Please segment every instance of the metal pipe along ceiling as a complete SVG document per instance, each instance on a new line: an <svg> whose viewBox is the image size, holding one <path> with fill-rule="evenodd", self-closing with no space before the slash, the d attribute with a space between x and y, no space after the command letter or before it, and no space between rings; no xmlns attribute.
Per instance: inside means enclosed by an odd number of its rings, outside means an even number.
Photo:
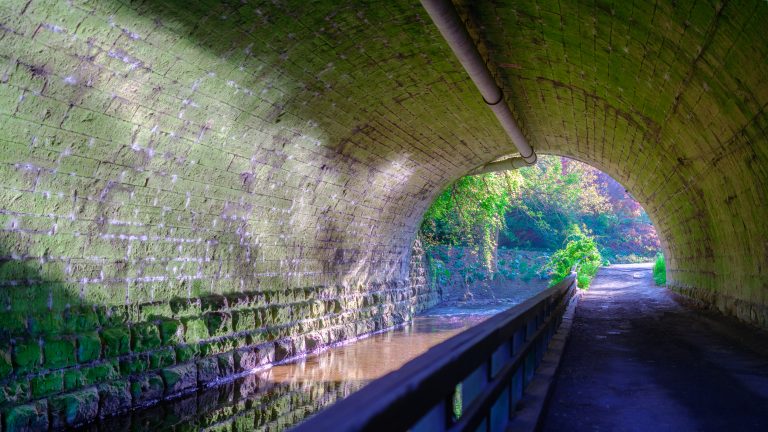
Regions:
<svg viewBox="0 0 768 432"><path fill-rule="evenodd" d="M504 95L491 75L475 45L468 33L455 8L450 0L420 0L423 6L479 90L484 100L494 113L527 164L534 164L537 158L535 153L516 123L508 106L504 101Z"/></svg>

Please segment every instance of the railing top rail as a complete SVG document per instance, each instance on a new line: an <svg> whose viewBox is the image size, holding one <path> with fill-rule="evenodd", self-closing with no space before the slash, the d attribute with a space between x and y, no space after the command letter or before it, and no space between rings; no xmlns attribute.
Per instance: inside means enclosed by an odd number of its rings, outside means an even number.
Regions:
<svg viewBox="0 0 768 432"><path fill-rule="evenodd" d="M378 430L393 430L394 423L411 425L449 394L457 384L489 358L501 344L509 341L517 330L527 323L530 318L538 313L552 300L564 295L575 284L576 276L573 272L558 284L519 304L433 347L422 355L410 361L400 368L372 382L350 397L339 402L296 427L293 431L304 432L324 430L343 431Z"/></svg>

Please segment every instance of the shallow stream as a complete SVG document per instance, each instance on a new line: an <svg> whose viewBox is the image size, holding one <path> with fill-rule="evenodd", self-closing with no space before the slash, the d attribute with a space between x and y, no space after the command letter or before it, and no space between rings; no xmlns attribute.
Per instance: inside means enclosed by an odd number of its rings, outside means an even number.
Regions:
<svg viewBox="0 0 768 432"><path fill-rule="evenodd" d="M407 325L344 345L334 347L315 355L253 374L144 409L133 411L121 416L105 419L83 428L83 430L111 432L130 431L282 431L300 422L321 409L351 394L371 381L399 368L431 347L513 305L509 303L484 304L437 307L423 313Z"/></svg>

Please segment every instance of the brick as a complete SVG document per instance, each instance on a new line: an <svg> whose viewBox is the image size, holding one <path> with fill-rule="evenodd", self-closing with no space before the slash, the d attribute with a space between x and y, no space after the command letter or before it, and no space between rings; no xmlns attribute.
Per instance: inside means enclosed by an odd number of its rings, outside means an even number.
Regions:
<svg viewBox="0 0 768 432"><path fill-rule="evenodd" d="M186 364L164 369L160 372L165 386L165 395L171 395L190 390L196 388L197 384L197 366L193 363Z"/></svg>
<svg viewBox="0 0 768 432"><path fill-rule="evenodd" d="M96 388L90 388L59 396L49 398L50 408L51 427L56 428L71 427L94 420L98 416L99 400L99 396Z"/></svg>
<svg viewBox="0 0 768 432"><path fill-rule="evenodd" d="M72 369L65 370L63 374L63 388L65 391L69 391L81 388L87 385L88 381L83 371L79 368L70 368Z"/></svg>
<svg viewBox="0 0 768 432"><path fill-rule="evenodd" d="M251 331L257 329L261 324L258 314L253 310L244 310L242 311L236 311L232 313L233 330L238 332L245 331Z"/></svg>
<svg viewBox="0 0 768 432"><path fill-rule="evenodd" d="M82 334L77 336L77 361L81 363L86 363L101 358L102 342L98 334L93 332Z"/></svg>
<svg viewBox="0 0 768 432"><path fill-rule="evenodd" d="M57 393L62 391L64 387L63 375L63 371L56 371L35 377L30 380L31 388L31 393L33 398L39 398L51 394Z"/></svg>
<svg viewBox="0 0 768 432"><path fill-rule="evenodd" d="M79 308L72 308L67 319L66 326L71 332L76 333L87 332L95 330L99 327L100 323L99 318L93 307L83 307Z"/></svg>
<svg viewBox="0 0 768 432"><path fill-rule="evenodd" d="M197 381L200 386L202 386L217 380L219 377L219 370L218 359L214 357L207 357L201 359L196 362L197 368Z"/></svg>
<svg viewBox="0 0 768 432"><path fill-rule="evenodd" d="M249 371L259 366L259 356L253 348L246 348L235 351L234 356L235 366L237 372L242 372Z"/></svg>
<svg viewBox="0 0 768 432"><path fill-rule="evenodd" d="M176 361L176 354L175 350L171 347L161 349L157 350L148 354L149 362L149 369L157 369L173 365Z"/></svg>
<svg viewBox="0 0 768 432"><path fill-rule="evenodd" d="M0 312L0 334L4 333L9 335L22 334L27 330L27 321L24 314L16 312Z"/></svg>
<svg viewBox="0 0 768 432"><path fill-rule="evenodd" d="M234 352L226 352L228 353L221 354L216 357L218 365L219 371L219 376L224 377L232 376L235 372L235 367Z"/></svg>
<svg viewBox="0 0 768 432"><path fill-rule="evenodd" d="M88 385L98 383L115 379L119 377L119 367L116 359L112 361L107 361L91 366L81 368L84 378L85 385Z"/></svg>
<svg viewBox="0 0 768 432"><path fill-rule="evenodd" d="M8 346L0 346L0 380L10 375L13 370L12 355L12 347Z"/></svg>
<svg viewBox="0 0 768 432"><path fill-rule="evenodd" d="M165 320L160 322L159 328L163 345L174 345L183 342L184 338L184 328L179 320Z"/></svg>
<svg viewBox="0 0 768 432"><path fill-rule="evenodd" d="M130 385L128 381L123 380L121 381L114 381L97 387L99 398L99 413L103 415L107 415L125 411L131 408L132 400L132 396L130 390Z"/></svg>
<svg viewBox="0 0 768 432"><path fill-rule="evenodd" d="M8 409L4 415L4 431L10 432L21 431L32 431L47 430L49 426L48 411L47 401L44 400L33 403L18 406Z"/></svg>
<svg viewBox="0 0 768 432"><path fill-rule="evenodd" d="M122 357L119 362L120 366L120 375L128 376L144 372L150 369L149 364L149 355L145 353L141 354Z"/></svg>
<svg viewBox="0 0 768 432"><path fill-rule="evenodd" d="M213 312L205 314L205 319L208 331L210 337L224 336L228 334L232 331L231 327L232 321L230 314L221 312Z"/></svg>
<svg viewBox="0 0 768 432"><path fill-rule="evenodd" d="M176 357L178 362L183 363L194 359L200 356L199 346L195 344L191 345L178 345L175 347Z"/></svg>
<svg viewBox="0 0 768 432"><path fill-rule="evenodd" d="M13 356L14 368L17 374L23 374L36 371L42 366L42 352L38 340L27 340L18 342L14 347Z"/></svg>
<svg viewBox="0 0 768 432"><path fill-rule="evenodd" d="M130 386L130 390L132 398L132 406L138 406L143 405L149 402L157 400L163 396L165 387L163 379L159 374L153 373L132 378L131 377Z"/></svg>
<svg viewBox="0 0 768 432"><path fill-rule="evenodd" d="M138 324L131 327L132 350L135 352L144 352L159 347L161 344L160 332L156 325L149 323L144 323L142 324Z"/></svg>
<svg viewBox="0 0 768 432"><path fill-rule="evenodd" d="M130 335L127 329L123 328L112 328L108 329L102 330L101 335L103 341L104 353L104 357L109 358L114 357L128 353L130 348Z"/></svg>
<svg viewBox="0 0 768 432"><path fill-rule="evenodd" d="M182 320L184 327L184 337L186 342L189 343L195 342L209 338L208 328L204 320L196 318L188 319Z"/></svg>

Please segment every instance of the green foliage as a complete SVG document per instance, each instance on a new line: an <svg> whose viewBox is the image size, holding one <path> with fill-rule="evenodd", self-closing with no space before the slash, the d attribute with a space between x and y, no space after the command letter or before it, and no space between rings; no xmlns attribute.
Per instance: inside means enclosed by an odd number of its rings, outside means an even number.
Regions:
<svg viewBox="0 0 768 432"><path fill-rule="evenodd" d="M565 247L557 251L551 256L549 264L553 276L550 285L555 285L561 281L570 274L572 267L578 274L578 283L580 287L586 289L602 263L602 258L593 237L585 233L576 225L572 225L569 229L569 233L567 238Z"/></svg>
<svg viewBox="0 0 768 432"><path fill-rule="evenodd" d="M523 249L554 250L569 242L572 235L571 226L584 226L604 259L603 263L649 261L658 248L658 239L649 219L642 209L626 192L623 187L596 169L576 161L554 156L542 156L538 164L512 172L496 173L461 178L439 195L424 217L420 233L428 250L437 245L459 246L463 255L456 258L467 263L457 269L466 283L498 275L509 278L518 277L526 281L538 276L539 271L522 266L495 265L496 246ZM586 287L600 264L585 261L579 283ZM479 262L484 271L479 271L474 262ZM444 256L440 256L441 261L448 262Z"/></svg>
<svg viewBox="0 0 768 432"><path fill-rule="evenodd" d="M661 286L666 286L666 266L664 256L663 254L659 254L656 259L652 272L653 272L653 278L656 285Z"/></svg>
<svg viewBox="0 0 768 432"><path fill-rule="evenodd" d="M433 284L443 285L447 284L450 279L451 275L450 271L443 260L436 258L431 258L429 268L431 269L432 275L432 280ZM444 258L448 260L448 257Z"/></svg>
<svg viewBox="0 0 768 432"><path fill-rule="evenodd" d="M602 256L613 262L646 262L653 259L659 247L658 237L646 213L628 194L621 185L594 168L576 161L552 156L542 156L536 166L520 169L521 180L519 200L513 203L505 217L507 228L500 232L499 245L515 248L532 249L539 248L556 249L564 243L570 224L586 225L596 238Z"/></svg>
<svg viewBox="0 0 768 432"><path fill-rule="evenodd" d="M493 270L493 262L496 246L498 231L504 227L504 216L510 206L519 184L519 175L515 172L505 172L463 177L454 183L437 198L425 215L421 228L422 237L428 247L438 244L457 246L468 246L481 255L485 265L489 270Z"/></svg>
<svg viewBox="0 0 768 432"><path fill-rule="evenodd" d="M602 192L602 184L597 180L598 171L584 164L553 156L542 156L537 165L519 169L522 180L520 190L520 200L514 204L506 216L506 225L509 229L502 233L502 240L511 246L527 248L531 245L551 249L555 249L565 241L569 225L581 222L583 218L589 215L605 214L610 208L607 198Z"/></svg>

